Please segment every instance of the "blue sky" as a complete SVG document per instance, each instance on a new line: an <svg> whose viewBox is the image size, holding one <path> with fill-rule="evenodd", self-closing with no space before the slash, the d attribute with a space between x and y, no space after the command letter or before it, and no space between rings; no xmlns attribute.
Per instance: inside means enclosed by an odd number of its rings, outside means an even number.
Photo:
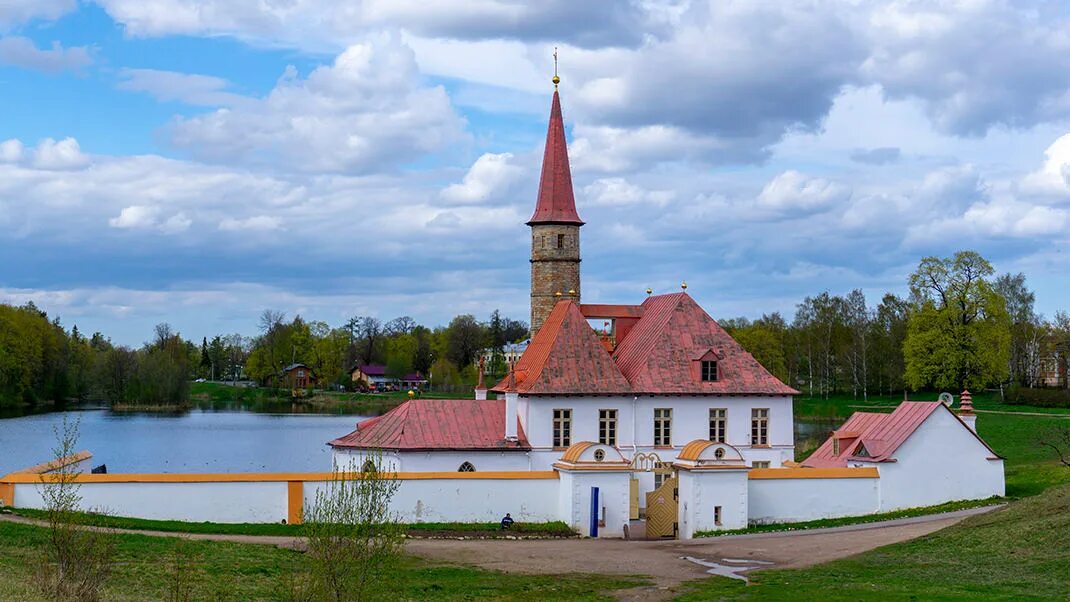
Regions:
<svg viewBox="0 0 1070 602"><path fill-rule="evenodd" d="M0 11L0 301L36 304L86 331L101 330L122 343L139 344L157 322L167 321L191 338L231 332L254 334L257 315L266 307L338 324L353 315L407 316L436 325L458 313L527 315L527 219L533 206L551 90L553 48L561 54L562 95L583 235L583 298L599 302L635 302L646 288L676 290L681 280L714 317L787 313L803 296L862 288L874 304L884 291L904 292L906 277L922 256L976 248L1002 272L1025 272L1044 314L1066 309L1070 228L1070 11L1066 2L773 3L640 0L605 3L485 1L294 0L284 3L225 0L8 0Z"/></svg>

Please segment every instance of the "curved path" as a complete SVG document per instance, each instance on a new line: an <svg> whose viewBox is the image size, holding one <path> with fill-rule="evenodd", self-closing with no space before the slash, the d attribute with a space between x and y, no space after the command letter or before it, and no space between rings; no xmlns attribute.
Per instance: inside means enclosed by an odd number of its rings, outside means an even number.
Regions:
<svg viewBox="0 0 1070 602"><path fill-rule="evenodd" d="M998 505L938 514L831 528L726 536L689 540L633 541L618 539L476 540L431 539L411 539L406 542L406 552L434 561L468 565L500 571L534 574L585 573L650 577L654 586L619 591L623 599L665 599L671 595L669 589L684 582L717 573L711 566L734 566L732 572L738 575L760 568L797 568L823 563L925 535L955 524L967 517L997 509ZM189 539L272 545L299 549L304 546L301 538L289 537L217 534L195 534L136 530L106 529L112 532L164 537L181 537ZM1 513L0 520L42 526L42 521Z"/></svg>

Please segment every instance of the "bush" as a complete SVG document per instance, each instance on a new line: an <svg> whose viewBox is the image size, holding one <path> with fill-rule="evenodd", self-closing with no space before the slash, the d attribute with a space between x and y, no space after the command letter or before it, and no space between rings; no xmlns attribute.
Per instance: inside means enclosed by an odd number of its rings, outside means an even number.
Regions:
<svg viewBox="0 0 1070 602"><path fill-rule="evenodd" d="M1070 389L1045 389L1020 387L1016 386L1009 389L1006 396L1006 403L1014 405L1029 405L1050 408L1070 408Z"/></svg>

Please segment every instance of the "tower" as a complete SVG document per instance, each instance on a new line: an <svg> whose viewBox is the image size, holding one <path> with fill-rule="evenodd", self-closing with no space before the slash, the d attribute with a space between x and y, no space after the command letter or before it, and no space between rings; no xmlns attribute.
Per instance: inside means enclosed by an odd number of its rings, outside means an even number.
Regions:
<svg viewBox="0 0 1070 602"><path fill-rule="evenodd" d="M578 302L580 298L580 249L579 230L584 223L579 217L576 210L559 96L557 88L559 80L555 65L554 89L537 202L534 213L527 223L531 228L531 336L535 335L559 299L570 298Z"/></svg>

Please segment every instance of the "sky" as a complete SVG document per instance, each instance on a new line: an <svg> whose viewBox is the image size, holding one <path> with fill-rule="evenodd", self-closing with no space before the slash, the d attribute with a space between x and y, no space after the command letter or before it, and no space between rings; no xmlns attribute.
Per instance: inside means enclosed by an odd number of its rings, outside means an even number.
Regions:
<svg viewBox="0 0 1070 602"><path fill-rule="evenodd" d="M0 2L0 302L33 302L63 322L134 346L150 338L153 324L167 321L189 339L228 333L255 334L258 315L269 308L338 326L352 315L409 316L426 325L444 324L455 314L528 316L528 219L534 206L558 48L562 99L582 234L584 302L639 303L646 288L672 293L686 280L689 292L716 318L786 314L806 295L862 289L874 305L885 291L906 293L906 279L922 257L977 249L1001 272L1025 272L1044 315L1070 308L1070 3L980 0L909 2L616 1L408 0L4 0Z"/></svg>

